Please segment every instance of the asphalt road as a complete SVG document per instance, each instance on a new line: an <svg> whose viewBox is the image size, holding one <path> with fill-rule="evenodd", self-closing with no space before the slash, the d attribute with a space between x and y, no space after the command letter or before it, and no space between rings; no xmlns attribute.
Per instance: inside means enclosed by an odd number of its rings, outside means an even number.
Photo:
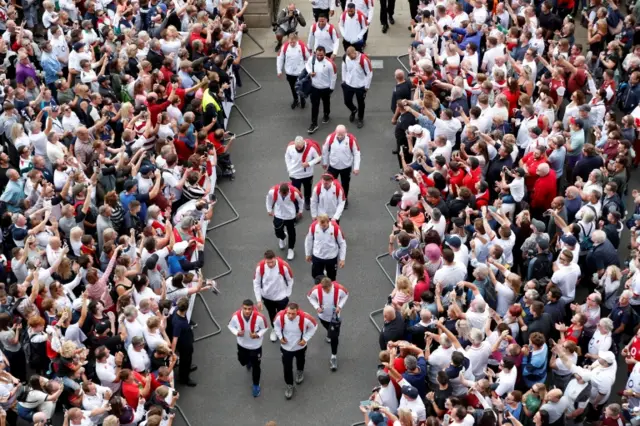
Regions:
<svg viewBox="0 0 640 426"><path fill-rule="evenodd" d="M338 279L351 293L344 311L339 352L339 370L333 374L329 369L330 347L324 340L325 333L322 328L309 343L304 383L298 387L292 401L286 401L279 345L265 339L263 350L262 395L255 400L251 395L251 375L237 363L235 338L226 328L229 319L245 297L253 298L252 281L254 268L266 249L278 250L270 218L265 211L265 195L269 188L288 179L284 159L286 144L298 135L305 136L310 120L310 108L291 110L289 90L286 81L276 79L274 59L253 58L242 63L262 85L262 90L239 99L237 103L255 128L254 132L235 141L231 155L237 171L235 182L221 182L220 186L239 213L241 219L208 233L232 267L232 273L218 280L223 293L219 296L205 295L211 310L224 329L221 334L197 343L194 361L200 368L194 375L199 387L181 389L180 405L193 425L213 424L218 425L262 426L271 419L282 425L348 425L362 420L357 403L366 398L374 384L378 350L377 332L369 320L369 312L381 308L390 290L390 284L375 262L376 255L384 252L392 220L383 206L396 187L389 179L397 170L397 162L391 151L395 144L391 123L390 98L393 85L393 72L399 65L395 58L383 58L384 69L376 69L368 96L364 128L347 127L357 138L362 151L361 175L352 178L350 206L340 221L348 243L346 267L338 272ZM298 228L296 257L291 263L295 277L292 298L308 311L312 310L305 293L313 286L310 264L304 261L303 241L310 223L310 216L306 213ZM338 81L332 100L331 122L322 126L313 137L321 141L339 124L350 125ZM205 273L209 278L227 270L217 254L208 249ZM198 301L193 318L200 324L195 335L200 336L215 330ZM226 203L218 197L214 225L234 217ZM238 134L249 128L234 110L229 125L230 130ZM247 77L239 93L256 88ZM322 172L318 166L316 180Z"/></svg>

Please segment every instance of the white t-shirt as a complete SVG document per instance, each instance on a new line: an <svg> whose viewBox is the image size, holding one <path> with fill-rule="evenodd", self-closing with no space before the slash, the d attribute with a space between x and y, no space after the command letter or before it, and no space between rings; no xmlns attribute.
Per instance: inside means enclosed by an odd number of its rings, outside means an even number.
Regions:
<svg viewBox="0 0 640 426"><path fill-rule="evenodd" d="M605 335L602 334L599 329L596 328L596 330L588 344L588 353L596 355L601 351L609 351L611 347L612 343L612 339L611 334Z"/></svg>
<svg viewBox="0 0 640 426"><path fill-rule="evenodd" d="M576 264L572 263L567 266L561 266L552 276L551 281L562 291L562 295L561 299L566 303L570 303L574 301L575 297L575 292L577 281L581 274L580 267Z"/></svg>
<svg viewBox="0 0 640 426"><path fill-rule="evenodd" d="M112 390L112 392L117 392L120 388L120 382L114 382L118 379L115 374L116 368L115 361L115 357L110 354L105 363L98 363L97 361L95 367L97 376L100 380L101 385L105 386Z"/></svg>
<svg viewBox="0 0 640 426"><path fill-rule="evenodd" d="M495 287L497 295L497 302L496 311L502 318L506 314L510 306L514 303L515 299L515 293L509 286L498 281L496 281ZM508 274L512 274L509 271Z"/></svg>
<svg viewBox="0 0 640 426"><path fill-rule="evenodd" d="M434 138L436 138L440 135L444 135L448 141L455 140L457 132L461 129L461 125L459 121L455 119L447 120L445 121L437 117L434 123L435 127Z"/></svg>
<svg viewBox="0 0 640 426"><path fill-rule="evenodd" d="M489 358L492 352L492 348L491 344L484 340L478 347L470 346L463 352L467 358L471 361L472 371L477 381L478 380L483 379L486 375L484 371L488 363Z"/></svg>
<svg viewBox="0 0 640 426"><path fill-rule="evenodd" d="M501 397L514 390L517 377L517 367L512 367L509 372L501 371L498 373L497 378L498 387L495 390L496 394L497 394Z"/></svg>
<svg viewBox="0 0 640 426"><path fill-rule="evenodd" d="M525 185L523 177L516 177L512 182L508 184L512 196L516 202L520 202L524 198L525 192Z"/></svg>

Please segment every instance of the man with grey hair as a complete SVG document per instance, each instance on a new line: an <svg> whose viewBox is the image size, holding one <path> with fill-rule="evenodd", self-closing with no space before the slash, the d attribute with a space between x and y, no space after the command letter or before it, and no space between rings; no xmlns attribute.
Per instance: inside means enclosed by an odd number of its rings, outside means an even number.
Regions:
<svg viewBox="0 0 640 426"><path fill-rule="evenodd" d="M630 301L633 297L634 293L630 290L626 289L620 294L618 301L609 315L609 317L613 322L613 326L612 337L615 343L619 344L627 326L633 326L633 313L631 309ZM631 333L633 333L632 327L629 327Z"/></svg>
<svg viewBox="0 0 640 426"><path fill-rule="evenodd" d="M306 139L301 136L296 136L295 140L288 145L285 152L285 161L290 179L293 186L300 191L304 187L304 208L309 211L312 191L312 184L315 165L320 163L322 159L322 153L318 144L309 139Z"/></svg>
<svg viewBox="0 0 640 426"><path fill-rule="evenodd" d="M607 267L613 265L620 267L620 261L617 250L607 238L605 232L601 230L595 230L591 235L591 239L593 243L593 247L589 251L586 258L586 271L589 276L597 272L597 277L601 277L604 273Z"/></svg>
<svg viewBox="0 0 640 426"><path fill-rule="evenodd" d="M425 351L425 356L430 367L428 373L428 379L432 386L438 386L437 377L438 372L448 367L451 361L451 356L454 352L454 348L450 340L446 334L437 334L430 332L425 333L427 345ZM437 349L430 353L430 345L432 341L437 341L440 345Z"/></svg>
<svg viewBox="0 0 640 426"><path fill-rule="evenodd" d="M98 249L102 253L105 240L104 239L104 234L106 230L111 229L113 230L113 224L111 221L112 209L109 205L105 204L100 206L98 210L98 216L96 222L96 230L98 238Z"/></svg>
<svg viewBox="0 0 640 426"><path fill-rule="evenodd" d="M391 345L396 347L408 354L404 359L404 365L406 369L402 376L394 367L391 361L389 368L389 374L395 381L399 382L404 379L410 385L416 388L422 400L426 397L427 389L426 377L427 373L427 364L423 350L416 346L405 342L399 342Z"/></svg>
<svg viewBox="0 0 640 426"><path fill-rule="evenodd" d="M462 353L471 361L472 371L476 380L480 380L486 377L485 371L484 371L488 363L488 360L492 352L492 346L489 342L485 340L484 332L477 328L472 328L470 335L471 346L468 346L466 350Z"/></svg>

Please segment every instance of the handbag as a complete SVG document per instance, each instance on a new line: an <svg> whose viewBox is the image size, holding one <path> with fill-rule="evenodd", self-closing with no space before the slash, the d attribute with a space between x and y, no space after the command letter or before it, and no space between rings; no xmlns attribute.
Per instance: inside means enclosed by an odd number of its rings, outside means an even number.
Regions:
<svg viewBox="0 0 640 426"><path fill-rule="evenodd" d="M334 336L338 336L340 332L341 323L341 319L338 314L334 311L330 323L329 330L328 335L329 333L329 337Z"/></svg>

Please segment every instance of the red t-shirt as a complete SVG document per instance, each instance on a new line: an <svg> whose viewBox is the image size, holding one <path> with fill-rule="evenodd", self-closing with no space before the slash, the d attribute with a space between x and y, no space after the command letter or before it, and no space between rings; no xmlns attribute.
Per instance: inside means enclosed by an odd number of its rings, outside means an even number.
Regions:
<svg viewBox="0 0 640 426"><path fill-rule="evenodd" d="M479 183L482 173L482 169L479 165L475 170L472 169L469 173L465 175L462 181L463 185L469 189L473 194L478 193L475 186L478 181Z"/></svg>
<svg viewBox="0 0 640 426"><path fill-rule="evenodd" d="M417 282L414 288L414 299L413 297L414 302L420 302L422 293L429 290L430 288L430 280L429 276L425 271L425 274L424 279Z"/></svg>
<svg viewBox="0 0 640 426"><path fill-rule="evenodd" d="M630 357L636 359L634 360L640 361L640 339L636 336L633 337L629 351L629 355ZM629 373L633 370L634 365L633 364L631 365L627 365Z"/></svg>
<svg viewBox="0 0 640 426"><path fill-rule="evenodd" d="M140 395L140 390L144 388L144 378L139 372L132 371L134 379L134 383L130 383L122 382L122 394L125 398L129 406L136 410L137 408Z"/></svg>
<svg viewBox="0 0 640 426"><path fill-rule="evenodd" d="M520 91L516 89L515 93L508 89L506 89L501 93L507 97L509 105L509 116L510 118L514 116L516 110L518 110L518 102L520 95Z"/></svg>
<svg viewBox="0 0 640 426"><path fill-rule="evenodd" d="M543 163L546 163L546 157L540 157L537 161L534 157L534 152L532 151L525 155L522 160L525 168L528 174L525 178L525 183L527 187L528 191L531 191L538 177L536 173L538 166Z"/></svg>
<svg viewBox="0 0 640 426"><path fill-rule="evenodd" d="M573 342L577 344L579 338L582 334L582 329L578 330L575 329L575 325L572 324L565 332L565 340L573 341Z"/></svg>
<svg viewBox="0 0 640 426"><path fill-rule="evenodd" d="M464 170L459 170L455 175L450 169L448 173L449 178L449 182L451 186L452 192L452 197L457 197L457 192L456 187L460 187L464 186L463 180L467 174ZM471 189L473 188L468 188Z"/></svg>
<svg viewBox="0 0 640 426"><path fill-rule="evenodd" d="M546 176L538 178L535 183L531 197L531 207L541 209L550 209L551 203L557 194L557 188L556 175L554 170L550 170L549 174Z"/></svg>
<svg viewBox="0 0 640 426"><path fill-rule="evenodd" d="M404 364L404 358L402 357L398 357L394 359L394 361L393 366L398 373L402 375L406 370L406 368ZM396 381L392 379L392 382L396 391L397 395L401 395L401 389L399 385ZM387 372L389 371L387 368L383 369Z"/></svg>
<svg viewBox="0 0 640 426"><path fill-rule="evenodd" d="M584 69L578 68L576 73L574 75L570 76L567 82L567 90L571 93L576 92L574 91L582 90L584 86L587 82L587 78L586 73Z"/></svg>

